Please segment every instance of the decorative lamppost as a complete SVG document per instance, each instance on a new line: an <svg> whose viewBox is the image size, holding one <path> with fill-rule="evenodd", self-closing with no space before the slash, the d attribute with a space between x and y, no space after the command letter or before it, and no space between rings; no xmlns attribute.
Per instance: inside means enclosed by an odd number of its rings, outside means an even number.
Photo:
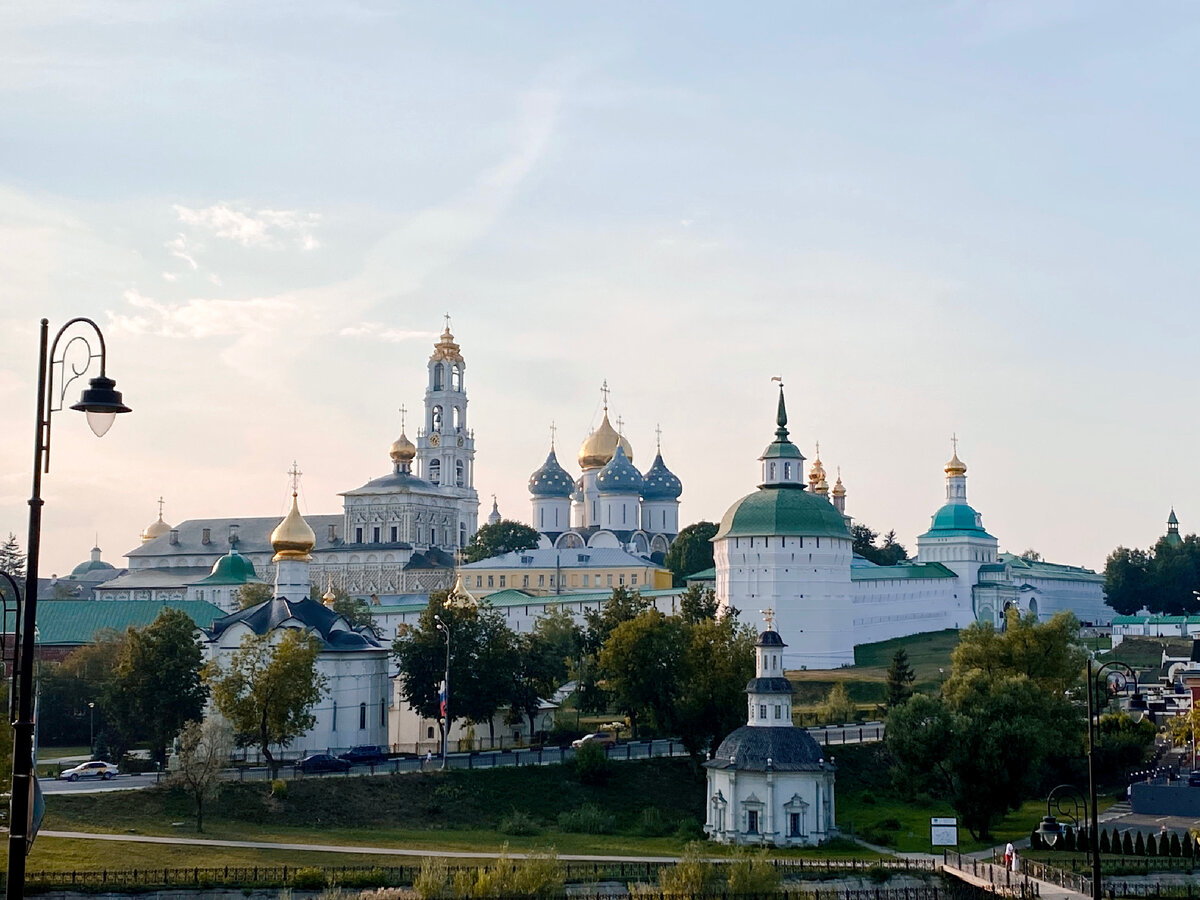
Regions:
<svg viewBox="0 0 1200 900"><path fill-rule="evenodd" d="M95 753L94 730L94 715L95 701L88 701L89 715L89 752L94 755Z"/></svg>
<svg viewBox="0 0 1200 900"><path fill-rule="evenodd" d="M21 594L15 579L8 572L0 571L0 577L7 581L13 600L12 620L13 634L12 670L9 703L10 722L15 719L17 706L16 702L18 682L17 669L17 661L20 650L20 628ZM0 598L3 602L3 622L0 626L0 656L4 657L2 662L7 665L8 656L3 637L7 632L9 616L9 595L0 588Z"/></svg>
<svg viewBox="0 0 1200 900"><path fill-rule="evenodd" d="M10 900L19 900L23 895L26 859L31 840L34 782L33 763L33 668L42 505L41 474L49 472L50 455L51 415L63 409L67 388L90 370L93 361L99 361L99 375L93 378L71 409L85 412L90 429L100 438L109 430L116 414L130 412L112 380L106 376L106 347L102 332L93 320L79 317L70 320L48 341L48 320L41 319L36 419L25 589L17 670L18 679L17 710L14 731L12 791L6 897ZM95 348L88 334L74 334L60 347L61 338L74 325L83 325L95 335Z"/></svg>
<svg viewBox="0 0 1200 900"><path fill-rule="evenodd" d="M1047 813L1035 831L1051 850L1066 833L1060 820L1069 820L1078 837L1080 821L1079 814L1082 810L1086 831L1089 818L1087 799L1076 785L1062 784L1052 789L1047 797ZM1087 858L1090 866L1092 843L1090 836L1086 846Z"/></svg>
<svg viewBox="0 0 1200 900"><path fill-rule="evenodd" d="M442 760L441 767L443 771L447 766L448 738L450 725L449 710L449 683L451 634L449 626L440 616L435 614L436 629L444 634L446 645L446 650L444 676L440 692L440 714L443 720L442 751Z"/></svg>

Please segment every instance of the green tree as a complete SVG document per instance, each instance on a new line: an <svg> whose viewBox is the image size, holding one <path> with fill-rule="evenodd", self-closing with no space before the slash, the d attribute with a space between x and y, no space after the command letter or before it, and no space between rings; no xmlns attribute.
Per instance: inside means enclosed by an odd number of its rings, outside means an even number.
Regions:
<svg viewBox="0 0 1200 900"><path fill-rule="evenodd" d="M583 651L578 672L580 709L592 712L604 712L610 703L609 695L600 682L599 655L612 632L623 622L630 621L652 607L652 601L642 597L639 591L617 586L610 596L597 610L584 610Z"/></svg>
<svg viewBox="0 0 1200 900"><path fill-rule="evenodd" d="M629 717L632 733L636 738L639 721L649 720L659 730L671 730L676 721L675 715L689 674L685 669L687 644L684 624L674 617L667 617L653 609L649 609L617 626L606 640L598 658L598 666L605 688L618 710Z"/></svg>
<svg viewBox="0 0 1200 900"><path fill-rule="evenodd" d="M696 584L692 584L679 597L680 615L685 622L689 624L715 620L718 611L719 605L713 588Z"/></svg>
<svg viewBox="0 0 1200 900"><path fill-rule="evenodd" d="M1163 538L1155 545L1150 567L1150 600L1147 606L1151 612L1172 615L1190 615L1196 613L1200 605L1194 592L1200 587L1200 541L1195 534L1184 537L1177 545Z"/></svg>
<svg viewBox="0 0 1200 900"><path fill-rule="evenodd" d="M674 587L683 586L688 576L714 567L714 552L712 541L718 530L716 523L701 521L687 526L680 531L666 553L663 565L672 572Z"/></svg>
<svg viewBox="0 0 1200 900"><path fill-rule="evenodd" d="M239 609L244 609L252 607L274 598L274 586L264 583L252 582L241 586L236 594Z"/></svg>
<svg viewBox="0 0 1200 900"><path fill-rule="evenodd" d="M877 545L876 542L880 537L879 533L861 522L851 526L852 548L854 553L877 565L886 566L898 564L908 559L907 550L896 541L896 534L893 529L883 536L882 544Z"/></svg>
<svg viewBox="0 0 1200 900"><path fill-rule="evenodd" d="M312 710L326 690L327 679L316 670L320 647L315 637L298 629L285 629L283 634L247 635L238 650L233 653L227 669L214 660L205 668L204 677L211 690L215 707L229 722L240 742L257 745L275 778L280 766L271 750L271 745L286 745L312 728L317 720Z"/></svg>
<svg viewBox="0 0 1200 900"><path fill-rule="evenodd" d="M752 627L739 624L734 616L728 615L717 619L707 617L689 624L684 618L687 639L683 681L676 715L676 730L689 752L698 757L705 751L714 752L726 735L745 722L745 685L754 674L754 647L756 636Z"/></svg>
<svg viewBox="0 0 1200 900"><path fill-rule="evenodd" d="M169 778L169 783L180 786L193 800L196 810L196 832L203 832L203 814L205 802L215 797L220 788L222 770L229 765L231 751L233 747L233 736L227 722L217 716L211 716L202 723L193 720L185 723L179 737L178 765Z"/></svg>
<svg viewBox="0 0 1200 900"><path fill-rule="evenodd" d="M577 665L582 648L582 631L571 615L560 609L552 609L539 616L530 632L516 636L519 649L517 671L511 704L528 718L531 737L534 733L541 699L551 697L560 685L567 681L571 672Z"/></svg>
<svg viewBox="0 0 1200 900"><path fill-rule="evenodd" d="M906 650L902 647L896 650L888 669L886 684L886 707L889 712L902 704L911 696L915 679L915 673L909 664Z"/></svg>
<svg viewBox="0 0 1200 900"><path fill-rule="evenodd" d="M150 741L154 759L165 764L167 748L187 721L201 719L208 692L201 679L202 649L196 637L196 626L188 615L180 610L166 606L151 624L141 629L131 629L117 661L115 675L108 692L109 703L120 710L122 715L137 721Z"/></svg>
<svg viewBox="0 0 1200 900"><path fill-rule="evenodd" d="M858 712L857 705L850 696L845 683L837 682L831 688L821 708L822 719L829 724L836 724L853 723L856 719Z"/></svg>
<svg viewBox="0 0 1200 900"><path fill-rule="evenodd" d="M15 534L10 532L5 540L0 545L0 570L12 576L20 584L21 580L25 578L25 566L26 556L21 550L20 546ZM0 579L0 591L7 592L9 589L5 580Z"/></svg>
<svg viewBox="0 0 1200 900"><path fill-rule="evenodd" d="M532 549L538 546L540 536L536 529L518 521L502 519L494 524L486 524L479 528L463 550L464 559L468 562L475 562L510 552Z"/></svg>
<svg viewBox="0 0 1200 900"><path fill-rule="evenodd" d="M383 635L375 620L372 605L362 598L352 598L340 587L332 587L327 590L334 595L330 608L344 619L354 628L366 628L379 637ZM310 599L316 602L324 603L324 594L318 585L314 584L310 588Z"/></svg>

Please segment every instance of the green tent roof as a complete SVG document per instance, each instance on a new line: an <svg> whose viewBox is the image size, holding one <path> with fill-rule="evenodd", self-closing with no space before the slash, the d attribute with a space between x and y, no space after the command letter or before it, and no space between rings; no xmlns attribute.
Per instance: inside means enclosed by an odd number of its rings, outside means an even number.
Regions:
<svg viewBox="0 0 1200 900"><path fill-rule="evenodd" d="M76 646L90 643L97 631L104 629L123 631L129 627L141 628L152 623L164 607L179 609L186 613L198 627L209 628L214 620L226 615L219 607L204 601L102 601L47 600L38 602L37 621L40 642L43 646L58 645Z"/></svg>
<svg viewBox="0 0 1200 900"><path fill-rule="evenodd" d="M940 508L933 516L930 529L923 536L940 536L948 533L959 534L976 534L983 537L991 537L982 526L979 514L971 507L964 503L948 503Z"/></svg>
<svg viewBox="0 0 1200 900"><path fill-rule="evenodd" d="M736 502L724 515L714 541L727 537L754 536L825 536L850 539L850 534L843 516L827 499L810 493L797 486L766 486Z"/></svg>

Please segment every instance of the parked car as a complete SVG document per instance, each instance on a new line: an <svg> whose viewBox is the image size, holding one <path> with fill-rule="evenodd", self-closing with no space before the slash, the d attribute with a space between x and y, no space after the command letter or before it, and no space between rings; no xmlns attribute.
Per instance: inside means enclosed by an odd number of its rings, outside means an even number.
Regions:
<svg viewBox="0 0 1200 900"><path fill-rule="evenodd" d="M572 742L572 748L577 749L587 743L595 743L606 746L616 744L616 736L611 732L601 731L584 735L583 737Z"/></svg>
<svg viewBox="0 0 1200 900"><path fill-rule="evenodd" d="M1200 787L1200 771L1194 771L1189 774L1187 782L1188 786L1193 787Z"/></svg>
<svg viewBox="0 0 1200 900"><path fill-rule="evenodd" d="M62 771L58 777L73 783L81 778L94 778L109 780L116 777L119 773L118 765L100 760L92 760Z"/></svg>
<svg viewBox="0 0 1200 900"><path fill-rule="evenodd" d="M303 774L315 774L325 772L350 772L351 762L327 754L315 754L304 758L296 765Z"/></svg>
<svg viewBox="0 0 1200 900"><path fill-rule="evenodd" d="M387 752L383 747L364 745L353 747L345 753L339 754L338 758L349 762L353 765L376 765L386 762L389 757Z"/></svg>

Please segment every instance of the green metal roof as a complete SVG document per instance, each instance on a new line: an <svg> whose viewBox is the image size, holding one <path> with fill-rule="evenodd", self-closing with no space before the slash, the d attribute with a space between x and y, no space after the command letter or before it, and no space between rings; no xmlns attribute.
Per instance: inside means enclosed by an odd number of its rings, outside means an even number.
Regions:
<svg viewBox="0 0 1200 900"><path fill-rule="evenodd" d="M715 581L716 570L714 566L689 575L685 579L685 581Z"/></svg>
<svg viewBox="0 0 1200 900"><path fill-rule="evenodd" d="M228 554L220 558L214 564L210 575L200 580L195 584L208 586L217 585L238 585L260 581L252 562L235 550L231 550Z"/></svg>
<svg viewBox="0 0 1200 900"><path fill-rule="evenodd" d="M1112 625L1161 625L1200 624L1200 616L1168 615L1122 615L1113 617Z"/></svg>
<svg viewBox="0 0 1200 900"><path fill-rule="evenodd" d="M141 628L152 623L164 607L170 607L184 611L198 627L209 628L216 619L226 615L219 607L205 601L91 601L54 600L38 602L37 623L42 646L61 645L76 646L90 643L97 631L104 629L123 631L129 627Z"/></svg>
<svg viewBox="0 0 1200 900"><path fill-rule="evenodd" d="M1120 625L1145 624L1149 618L1148 616L1130 615L1116 615L1111 621L1111 625Z"/></svg>
<svg viewBox="0 0 1200 900"><path fill-rule="evenodd" d="M84 575L96 571L116 571L113 565L101 560L89 560L79 564L72 569L71 576L77 576Z"/></svg>
<svg viewBox="0 0 1200 900"><path fill-rule="evenodd" d="M774 441L764 451L760 459L786 458L787 459L804 459L799 449L794 444L789 441Z"/></svg>
<svg viewBox="0 0 1200 900"><path fill-rule="evenodd" d="M766 486L736 502L724 515L714 541L725 537L756 536L826 536L849 539L850 535L844 517L827 499L810 493L797 486Z"/></svg>
<svg viewBox="0 0 1200 900"><path fill-rule="evenodd" d="M948 503L943 506L933 515L930 529L922 537L928 536L961 535L966 534L992 538L980 524L981 520L977 512L965 503Z"/></svg>
<svg viewBox="0 0 1200 900"><path fill-rule="evenodd" d="M890 566L878 566L856 567L851 569L851 581L906 579L926 579L957 578L957 574L939 562L911 563Z"/></svg>
<svg viewBox="0 0 1200 900"><path fill-rule="evenodd" d="M498 608L531 605L551 605L561 603L603 603L612 598L612 588L602 591L580 592L565 592L558 594L536 594L517 589L507 589L486 595L481 601ZM637 591L643 598L654 598L682 593L683 588L666 588L664 589L645 589Z"/></svg>
<svg viewBox="0 0 1200 900"><path fill-rule="evenodd" d="M1000 563L1010 566L1014 574L1045 579L1104 582L1103 575L1087 568L1027 559L1018 555L1007 553L1000 553L997 558Z"/></svg>

